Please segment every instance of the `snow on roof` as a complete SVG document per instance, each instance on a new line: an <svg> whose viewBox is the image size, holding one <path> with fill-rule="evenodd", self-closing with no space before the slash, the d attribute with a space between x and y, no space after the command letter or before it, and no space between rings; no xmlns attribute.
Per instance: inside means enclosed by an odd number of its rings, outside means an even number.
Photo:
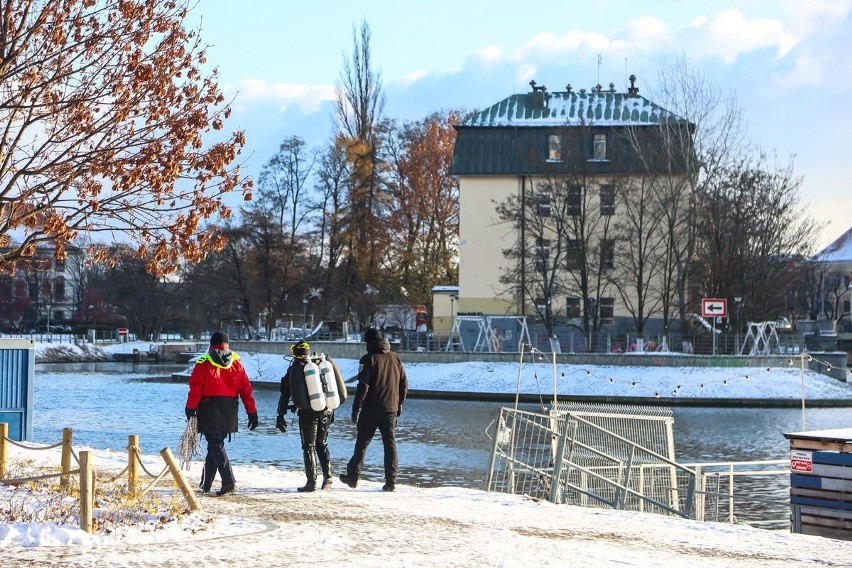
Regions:
<svg viewBox="0 0 852 568"><path fill-rule="evenodd" d="M851 228L839 237L824 249L815 255L814 260L822 262L852 262L852 226Z"/></svg>
<svg viewBox="0 0 852 568"><path fill-rule="evenodd" d="M533 127L560 127L587 124L599 126L656 125L666 122L685 122L681 118L638 94L627 94L603 91L583 92L571 91L515 94L472 116L461 126L486 127L526 126Z"/></svg>

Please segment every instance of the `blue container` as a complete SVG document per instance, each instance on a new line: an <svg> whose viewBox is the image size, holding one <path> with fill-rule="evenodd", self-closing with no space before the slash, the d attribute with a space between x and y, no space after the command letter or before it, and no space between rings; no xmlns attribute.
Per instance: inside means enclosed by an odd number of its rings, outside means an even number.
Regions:
<svg viewBox="0 0 852 568"><path fill-rule="evenodd" d="M8 423L8 437L13 440L20 441L32 441L33 405L33 389L35 362L35 345L33 340L25 339L0 339L0 423Z"/></svg>
<svg viewBox="0 0 852 568"><path fill-rule="evenodd" d="M852 428L783 434L790 441L791 453L791 466L790 487L792 532L852 541Z"/></svg>

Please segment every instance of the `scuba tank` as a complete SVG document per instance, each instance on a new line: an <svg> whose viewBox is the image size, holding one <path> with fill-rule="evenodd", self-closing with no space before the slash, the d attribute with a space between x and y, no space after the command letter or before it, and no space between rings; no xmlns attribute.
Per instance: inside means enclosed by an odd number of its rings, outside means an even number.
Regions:
<svg viewBox="0 0 852 568"><path fill-rule="evenodd" d="M324 410L326 407L326 401L320 376L320 370L316 363L308 359L304 366L304 374L308 397L311 409L317 412Z"/></svg>
<svg viewBox="0 0 852 568"><path fill-rule="evenodd" d="M334 369L331 363L323 353L318 356L318 366L320 379L324 393L326 406L328 410L335 410L340 404L340 399L338 395L337 381Z"/></svg>

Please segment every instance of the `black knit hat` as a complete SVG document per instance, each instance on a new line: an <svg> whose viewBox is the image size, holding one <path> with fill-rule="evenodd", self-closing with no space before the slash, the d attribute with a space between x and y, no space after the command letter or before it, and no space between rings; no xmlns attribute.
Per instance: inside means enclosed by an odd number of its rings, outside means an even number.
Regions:
<svg viewBox="0 0 852 568"><path fill-rule="evenodd" d="M212 334L210 338L210 346L216 345L225 344L229 343L229 338L224 332L218 331Z"/></svg>
<svg viewBox="0 0 852 568"><path fill-rule="evenodd" d="M365 342L369 343L374 342L378 342L384 339L382 332L378 329L370 327L366 330L365 335Z"/></svg>

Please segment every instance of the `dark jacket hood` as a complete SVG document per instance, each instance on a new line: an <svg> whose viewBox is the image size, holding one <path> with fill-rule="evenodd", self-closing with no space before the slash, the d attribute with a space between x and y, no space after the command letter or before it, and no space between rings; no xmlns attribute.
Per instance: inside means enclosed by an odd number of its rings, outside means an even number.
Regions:
<svg viewBox="0 0 852 568"><path fill-rule="evenodd" d="M389 342L385 338L377 341L371 341L366 344L368 354L369 353L383 353L388 352L391 350Z"/></svg>

